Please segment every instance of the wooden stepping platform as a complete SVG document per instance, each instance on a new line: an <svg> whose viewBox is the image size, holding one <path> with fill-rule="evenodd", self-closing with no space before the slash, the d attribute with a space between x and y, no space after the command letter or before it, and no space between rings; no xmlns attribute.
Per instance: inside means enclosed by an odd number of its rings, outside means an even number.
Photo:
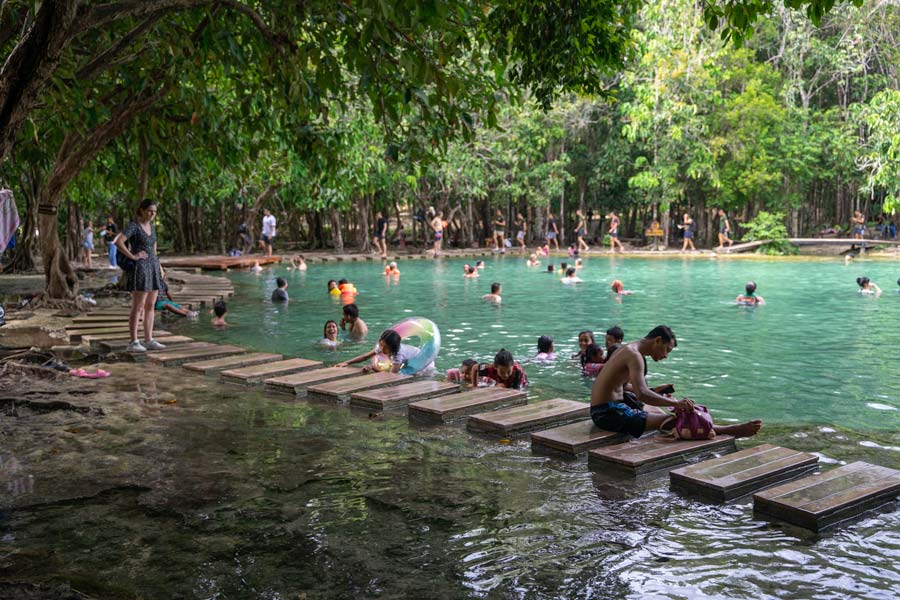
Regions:
<svg viewBox="0 0 900 600"><path fill-rule="evenodd" d="M178 348L168 349L148 353L147 356L148 361L165 366L174 366L201 359L210 359L235 354L241 354L247 351L243 348L231 345L218 345L212 344L207 347L199 348Z"/></svg>
<svg viewBox="0 0 900 600"><path fill-rule="evenodd" d="M87 331L91 330L115 328L128 327L128 320L126 320L85 323L67 325L65 328L67 332L78 330L81 331ZM142 324L141 320L138 324Z"/></svg>
<svg viewBox="0 0 900 600"><path fill-rule="evenodd" d="M283 357L281 354L276 354L258 352L206 360L186 363L182 365L185 369L207 375L212 375L224 370L233 369L273 362L281 361Z"/></svg>
<svg viewBox="0 0 900 600"><path fill-rule="evenodd" d="M123 315L92 315L77 317L72 320L73 325L104 323L119 323L123 322L127 323L129 319L128 313Z"/></svg>
<svg viewBox="0 0 900 600"><path fill-rule="evenodd" d="M256 385L269 378L300 372L321 367L323 363L316 361L299 358L288 359L221 371L220 376L223 381L248 385Z"/></svg>
<svg viewBox="0 0 900 600"><path fill-rule="evenodd" d="M589 468L600 470L606 469L614 470L633 475L637 475L670 468L684 464L689 458L715 452L732 452L736 451L734 437L725 435L717 436L711 440L698 440L694 441L676 440L669 436L656 435L615 445L597 448L589 451L588 456Z"/></svg>
<svg viewBox="0 0 900 600"><path fill-rule="evenodd" d="M353 394L367 390L390 386L409 380L412 376L386 372L377 373L370 373L360 377L355 377L318 384L307 388L307 395L310 399L334 402L347 402Z"/></svg>
<svg viewBox="0 0 900 600"><path fill-rule="evenodd" d="M472 431L507 436L530 432L560 425L589 418L589 404L557 398L536 403L501 409L496 411L476 414L470 416L467 421L467 428Z"/></svg>
<svg viewBox="0 0 900 600"><path fill-rule="evenodd" d="M330 367L328 368L318 369L276 377L264 380L264 389L271 392L284 393L301 397L305 397L309 387L336 380L340 380L352 377L357 377L364 374L361 369L349 367Z"/></svg>
<svg viewBox="0 0 900 600"><path fill-rule="evenodd" d="M83 335L93 335L95 336L107 334L128 333L130 331L127 325L126 326L116 327L112 327L97 329L83 329L67 330L66 333L70 341L75 342L80 342ZM139 335L142 335L142 329L139 328Z"/></svg>
<svg viewBox="0 0 900 600"><path fill-rule="evenodd" d="M80 335L82 343L95 344L101 341L115 341L130 338L130 332L119 332L121 333L107 334L103 335L87 334ZM154 336L159 337L172 336L173 334L168 331L154 328ZM141 330L138 334L142 334Z"/></svg>
<svg viewBox="0 0 900 600"><path fill-rule="evenodd" d="M388 410L402 408L415 401L459 392L460 388L459 384L430 380L422 380L395 386L363 391L350 396L350 405L361 408L380 410Z"/></svg>
<svg viewBox="0 0 900 600"><path fill-rule="evenodd" d="M754 495L754 511L814 531L820 531L886 503L900 495L900 471L858 461L825 472L809 476L759 492Z"/></svg>
<svg viewBox="0 0 900 600"><path fill-rule="evenodd" d="M629 435L603 430L598 427L589 419L531 434L531 442L532 450L539 453L549 453L562 454L573 457L590 450L599 447L627 442L631 439ZM654 412L661 414L668 412L660 407L645 405L644 410L649 413Z"/></svg>
<svg viewBox="0 0 900 600"><path fill-rule="evenodd" d="M527 404L527 394L523 391L495 386L476 389L449 396L418 401L408 405L408 418L422 423L439 424L461 420L472 414L513 406Z"/></svg>
<svg viewBox="0 0 900 600"><path fill-rule="evenodd" d="M102 352L118 352L125 351L130 341L130 334L126 338L115 340L101 340L92 344L92 346L96 347ZM173 335L165 336L155 334L154 338L159 342L167 346L179 347L179 349L183 348L187 345L195 342L194 338Z"/></svg>
<svg viewBox="0 0 900 600"><path fill-rule="evenodd" d="M814 455L768 444L764 444L722 457L705 461L670 471L670 481L672 489L680 492L698 495L719 501L728 501L799 476L815 468L818 458Z"/></svg>

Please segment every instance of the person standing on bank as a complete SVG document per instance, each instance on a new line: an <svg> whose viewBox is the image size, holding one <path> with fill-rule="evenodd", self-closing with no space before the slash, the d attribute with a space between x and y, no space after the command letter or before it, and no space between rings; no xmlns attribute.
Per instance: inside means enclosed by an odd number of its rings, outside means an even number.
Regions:
<svg viewBox="0 0 900 600"><path fill-rule="evenodd" d="M132 268L125 270L126 280L126 288L131 294L132 299L129 317L129 329L131 341L127 349L130 352L144 352L148 350L163 350L165 346L153 339L154 307L159 291L165 288L157 255L156 231L153 221L157 213L157 206L154 200L144 199L139 206L136 217L115 240L118 251L134 263ZM138 340L138 322L143 313L144 344Z"/></svg>
<svg viewBox="0 0 900 600"><path fill-rule="evenodd" d="M547 233L546 237L548 241L553 243L556 251L559 251L559 245L558 241L559 231L556 221L552 213L548 212L547 219Z"/></svg>
<svg viewBox="0 0 900 600"><path fill-rule="evenodd" d="M388 225L388 220L382 215L381 211L377 211L375 215L376 225L374 239L375 246L383 260L388 258L387 253L386 241Z"/></svg>
<svg viewBox="0 0 900 600"><path fill-rule="evenodd" d="M584 238L587 234L587 225L584 216L579 208L576 212L576 219L577 223L576 227L577 249L579 251L585 251L589 250L589 245L585 242Z"/></svg>
<svg viewBox="0 0 900 600"><path fill-rule="evenodd" d="M688 213L683 213L683 223L677 226L678 228L683 230L683 243L682 252L685 252L689 246L692 251L696 250L696 249L692 240L694 229L694 221Z"/></svg>
<svg viewBox="0 0 900 600"><path fill-rule="evenodd" d="M276 232L276 220L269 209L264 209L264 216L262 220L262 231L261 238L259 242L260 246L266 250L266 256L269 257L272 255L272 249Z"/></svg>
<svg viewBox="0 0 900 600"><path fill-rule="evenodd" d="M115 243L115 239L118 233L118 228L112 215L108 215L105 230L106 231L105 240L107 245L109 262L110 268L117 268L117 262L116 258L117 252L117 247Z"/></svg>

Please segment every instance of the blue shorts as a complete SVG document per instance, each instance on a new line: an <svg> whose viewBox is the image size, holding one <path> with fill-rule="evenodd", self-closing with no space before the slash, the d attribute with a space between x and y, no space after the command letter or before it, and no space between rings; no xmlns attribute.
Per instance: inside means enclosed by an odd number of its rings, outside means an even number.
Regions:
<svg viewBox="0 0 900 600"><path fill-rule="evenodd" d="M608 235L612 238L618 238L618 231L610 231Z"/></svg>
<svg viewBox="0 0 900 600"><path fill-rule="evenodd" d="M590 410L592 420L596 426L607 431L627 434L635 438L640 437L644 432L646 427L647 413L642 410L638 410L620 402L610 402L606 404L592 405Z"/></svg>
<svg viewBox="0 0 900 600"><path fill-rule="evenodd" d="M580 228L576 230L576 236L579 237L583 237L585 234L585 230L582 228Z"/></svg>
<svg viewBox="0 0 900 600"><path fill-rule="evenodd" d="M692 239L693 235L693 232L690 230L685 230L684 233L684 239Z"/></svg>
<svg viewBox="0 0 900 600"><path fill-rule="evenodd" d="M264 244L268 245L272 245L273 244L274 236L270 236L262 235L261 240Z"/></svg>
<svg viewBox="0 0 900 600"><path fill-rule="evenodd" d="M549 231L546 236L548 240L551 240L556 239L557 235L556 232L550 231Z"/></svg>

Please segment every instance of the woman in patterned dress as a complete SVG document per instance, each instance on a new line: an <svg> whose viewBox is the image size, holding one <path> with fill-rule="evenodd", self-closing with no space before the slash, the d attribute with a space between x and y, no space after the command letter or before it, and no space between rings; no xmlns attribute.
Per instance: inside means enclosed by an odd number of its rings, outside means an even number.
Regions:
<svg viewBox="0 0 900 600"><path fill-rule="evenodd" d="M153 339L154 307L159 292L164 286L156 250L156 233L153 220L157 212L157 206L154 200L144 199L139 206L136 217L116 238L115 242L119 252L134 262L133 268L125 271L126 279L126 289L131 292L132 302L129 317L129 327L131 342L128 347L128 352L141 352L165 349L164 345ZM144 343L138 341L138 325L142 312L144 317Z"/></svg>

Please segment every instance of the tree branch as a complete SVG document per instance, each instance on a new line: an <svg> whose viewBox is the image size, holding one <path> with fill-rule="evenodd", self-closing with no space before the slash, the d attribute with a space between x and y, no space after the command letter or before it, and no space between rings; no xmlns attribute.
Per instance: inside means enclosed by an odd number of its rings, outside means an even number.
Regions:
<svg viewBox="0 0 900 600"><path fill-rule="evenodd" d="M112 64L113 58L129 46L141 35L147 31L150 27L161 19L166 11L161 11L147 18L121 38L114 44L106 50L95 57L86 65L77 72L78 79L91 79Z"/></svg>

